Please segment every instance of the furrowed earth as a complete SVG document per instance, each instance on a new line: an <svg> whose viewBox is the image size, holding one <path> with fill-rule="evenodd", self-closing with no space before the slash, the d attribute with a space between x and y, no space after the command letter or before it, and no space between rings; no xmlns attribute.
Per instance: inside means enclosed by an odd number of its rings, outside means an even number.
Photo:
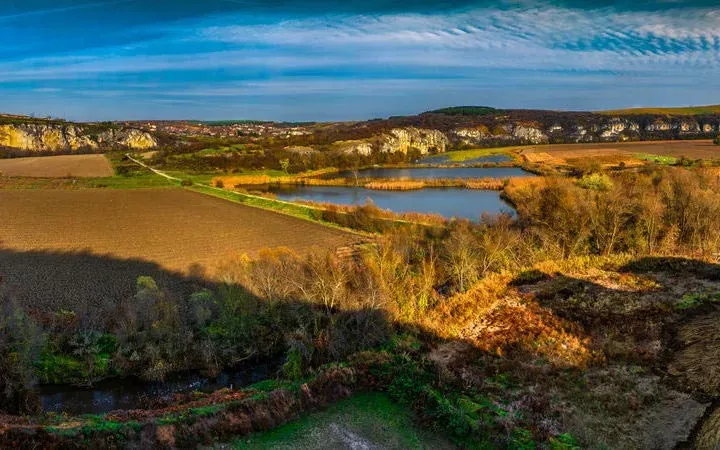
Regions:
<svg viewBox="0 0 720 450"><path fill-rule="evenodd" d="M76 177L87 178L112 176L114 172L109 160L104 155L96 154L85 154L81 155L69 155L30 157L7 159L0 159L0 175L8 177Z"/></svg>
<svg viewBox="0 0 720 450"><path fill-rule="evenodd" d="M301 254L319 250L330 250L351 245L359 240L357 235L281 214L238 204L181 189L145 189L123 190L83 189L74 190L0 190L0 265L3 269L3 289L14 297L25 300L33 297L47 299L95 295L110 298L133 293L136 276L175 273L215 280L218 267L244 254L251 256L266 248L286 247ZM102 261L116 261L111 264Z"/></svg>
<svg viewBox="0 0 720 450"><path fill-rule="evenodd" d="M564 144L531 146L523 149L519 152L529 163L560 164L568 164L573 165L591 160L601 164L618 164L623 161L627 166L640 165L648 158L644 155L678 158L683 157L697 159L713 160L720 157L720 148L708 140L693 140L691 141L658 141L597 143L589 144Z"/></svg>

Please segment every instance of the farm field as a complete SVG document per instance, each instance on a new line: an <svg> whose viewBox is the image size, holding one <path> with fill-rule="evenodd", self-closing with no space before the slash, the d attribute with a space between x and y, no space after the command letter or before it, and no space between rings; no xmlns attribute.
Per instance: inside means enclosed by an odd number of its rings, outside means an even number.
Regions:
<svg viewBox="0 0 720 450"><path fill-rule="evenodd" d="M617 164L624 161L627 165L640 164L642 160L641 155L649 155L666 156L678 158L683 156L694 159L720 159L720 147L714 145L711 140L703 140L677 141L655 141L612 143L568 144L528 146L519 152L528 162L535 163L560 164L574 164L581 160L585 161L594 160L602 164Z"/></svg>
<svg viewBox="0 0 720 450"><path fill-rule="evenodd" d="M87 178L112 176L114 172L111 163L104 155L96 154L88 154L84 155L67 155L0 159L0 175L8 177L80 177Z"/></svg>
<svg viewBox="0 0 720 450"><path fill-rule="evenodd" d="M716 114L720 112L720 105L707 105L709 106L679 107L660 107L630 108L613 110L599 111L599 113L609 115L629 115L652 114L681 115Z"/></svg>
<svg viewBox="0 0 720 450"><path fill-rule="evenodd" d="M173 279L189 274L212 280L217 279L217 268L242 254L254 255L264 248L287 247L299 253L306 253L315 248L331 249L348 245L358 241L358 236L307 221L179 189L89 190L0 190L0 275L3 279L3 289L19 299L30 296L63 298L70 300L81 292L110 299L133 293L136 276L153 275L163 279Z"/></svg>

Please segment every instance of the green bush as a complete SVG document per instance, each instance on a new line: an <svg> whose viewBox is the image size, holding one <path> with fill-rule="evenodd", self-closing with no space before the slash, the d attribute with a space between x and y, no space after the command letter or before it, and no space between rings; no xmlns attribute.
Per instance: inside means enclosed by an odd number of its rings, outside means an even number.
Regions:
<svg viewBox="0 0 720 450"><path fill-rule="evenodd" d="M613 185L612 181L608 175L599 173L592 173L592 174L584 176L579 180L577 181L577 185L585 189L599 191L604 192L608 191L612 189Z"/></svg>

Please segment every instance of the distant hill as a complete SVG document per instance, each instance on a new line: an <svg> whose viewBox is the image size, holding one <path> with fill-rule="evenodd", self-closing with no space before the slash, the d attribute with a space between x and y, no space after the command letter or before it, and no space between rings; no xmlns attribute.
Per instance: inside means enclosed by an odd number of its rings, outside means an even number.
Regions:
<svg viewBox="0 0 720 450"><path fill-rule="evenodd" d="M600 111L597 113L608 115L645 115L649 114L656 115L685 115L690 116L694 115L715 114L720 114L720 105L709 105L707 106L673 107L666 108L658 107L634 108Z"/></svg>
<svg viewBox="0 0 720 450"><path fill-rule="evenodd" d="M499 114L504 111L491 107L485 106L457 106L455 107L449 107L426 112L425 114L437 114L470 116L479 116L495 114Z"/></svg>

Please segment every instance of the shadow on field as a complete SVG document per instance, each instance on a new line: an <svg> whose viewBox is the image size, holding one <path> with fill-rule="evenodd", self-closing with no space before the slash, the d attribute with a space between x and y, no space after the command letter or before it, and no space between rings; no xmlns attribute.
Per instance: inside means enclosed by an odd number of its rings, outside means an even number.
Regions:
<svg viewBox="0 0 720 450"><path fill-rule="evenodd" d="M690 274L694 275L699 278L714 281L720 281L720 264L712 263L691 259L679 257L644 257L626 264L619 270L622 272L641 274L652 272L664 272L677 275Z"/></svg>
<svg viewBox="0 0 720 450"><path fill-rule="evenodd" d="M0 292L5 298L39 314L49 314L63 309L77 312L82 316L94 317L100 310L109 310L120 301L132 297L136 292L137 276L151 276L161 287L172 295L181 298L186 297L202 288L213 288L212 284L202 278L202 268L196 268L194 277L166 270L152 262L130 259L117 259L84 252L18 252L0 248Z"/></svg>
<svg viewBox="0 0 720 450"><path fill-rule="evenodd" d="M523 299L511 298L475 319L463 340L442 337L420 325L395 323L387 310L370 308L361 293L368 280L337 277L346 266L316 264L310 272L296 260L277 254L257 275L254 287L214 283L203 279L200 266L189 276L165 270L156 264L139 260L122 260L85 253L17 252L0 249L0 295L16 303L47 327L57 312L68 309L104 331L117 331L131 351L112 354L114 362L125 366L125 373L157 379L157 371L199 368L213 371L250 361L285 355L284 373L299 380L305 367L318 367L328 362L349 360L358 366L382 366L383 372L373 373L373 388L384 386L408 404L439 408L426 394L428 386L443 386L437 393L457 391L471 387L489 398L504 399L523 412L515 419L546 440L570 414L559 408L546 388L553 385L566 392L582 386L574 401L602 409L602 422L617 426L628 421L628 404L634 404L632 414L639 415L656 406L659 399L642 397L644 383L660 383L646 373L672 374L672 366L698 376L680 376L697 387L703 372L719 382L703 389L712 396L720 386L720 358L715 350L720 344L720 320L708 323L717 316L698 315L716 307L711 297L692 297L687 309L678 308L676 293L711 289L720 278L720 265L679 258L642 258L591 281L559 274L523 273L512 282ZM344 397L360 385L334 382L328 382L311 403L287 403L275 422L264 424L265 430L295 416L300 407L312 408ZM77 346L75 336L88 325L76 322L56 338L64 347ZM351 292L354 303L336 306L321 295L333 296L335 292ZM712 342L695 347L688 341L713 325ZM365 352L388 344L392 336L395 351L403 358ZM138 276L151 276L162 292L138 285ZM612 370L626 363L624 367L641 366L650 370L633 373ZM315 282L322 277L337 276L320 290ZM653 431L676 425L651 422L647 428ZM491 418L485 426L492 429L506 419ZM473 414L461 417L476 426L480 420ZM694 363L701 360L716 364L699 367ZM167 370L157 363L173 362ZM18 401L0 398L6 405ZM584 436L585 441L593 442L593 435ZM517 382L517 391L508 388Z"/></svg>

